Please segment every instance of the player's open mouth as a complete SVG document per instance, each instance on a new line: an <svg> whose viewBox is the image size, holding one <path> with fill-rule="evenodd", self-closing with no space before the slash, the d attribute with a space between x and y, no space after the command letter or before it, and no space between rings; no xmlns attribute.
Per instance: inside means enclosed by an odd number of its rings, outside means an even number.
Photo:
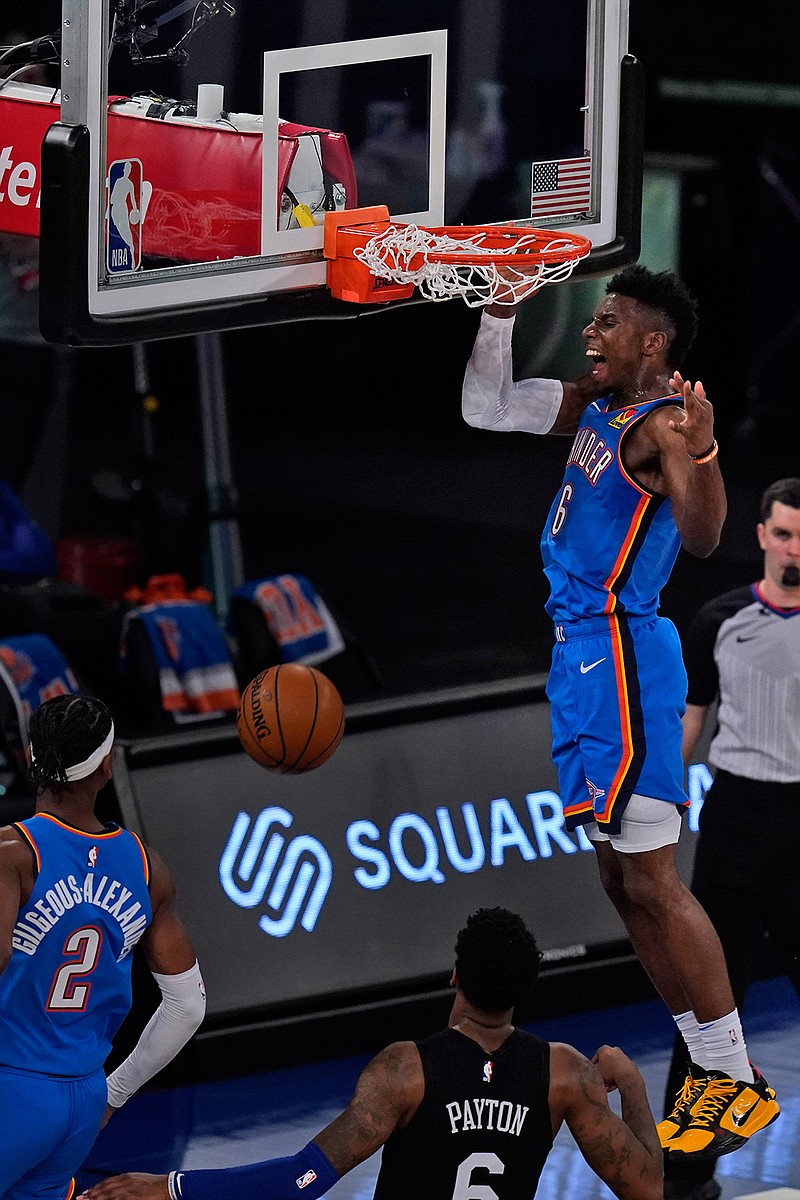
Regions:
<svg viewBox="0 0 800 1200"><path fill-rule="evenodd" d="M605 357L595 350L590 348L586 352L586 356L590 359L592 368L591 372L593 376L600 374L600 370L606 363Z"/></svg>

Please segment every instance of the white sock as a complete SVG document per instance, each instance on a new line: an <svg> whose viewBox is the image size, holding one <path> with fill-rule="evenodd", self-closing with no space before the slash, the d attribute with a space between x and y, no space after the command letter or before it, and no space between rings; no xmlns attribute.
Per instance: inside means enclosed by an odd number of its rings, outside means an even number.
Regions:
<svg viewBox="0 0 800 1200"><path fill-rule="evenodd" d="M685 1043L692 1063L703 1066L707 1069L707 1064L703 1062L703 1041L698 1023L693 1011L689 1011L681 1014L673 1014L673 1018L680 1033Z"/></svg>
<svg viewBox="0 0 800 1200"><path fill-rule="evenodd" d="M700 1063L708 1069L721 1072L736 1081L753 1082L754 1076L749 1060L738 1012L735 1008L730 1014L698 1026L702 1041L704 1059Z"/></svg>

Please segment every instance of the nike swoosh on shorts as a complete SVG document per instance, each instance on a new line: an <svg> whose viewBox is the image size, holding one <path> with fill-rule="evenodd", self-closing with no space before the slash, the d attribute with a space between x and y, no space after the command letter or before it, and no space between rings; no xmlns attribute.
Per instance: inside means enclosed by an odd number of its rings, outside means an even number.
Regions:
<svg viewBox="0 0 800 1200"><path fill-rule="evenodd" d="M587 665L582 662L580 664L580 670L581 674L585 674L592 670L595 667L607 659L604 657L588 665Z"/></svg>

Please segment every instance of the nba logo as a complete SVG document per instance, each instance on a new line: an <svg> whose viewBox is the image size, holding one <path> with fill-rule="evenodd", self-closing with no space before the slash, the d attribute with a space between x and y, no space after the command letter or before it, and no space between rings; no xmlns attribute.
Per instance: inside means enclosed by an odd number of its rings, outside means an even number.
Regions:
<svg viewBox="0 0 800 1200"><path fill-rule="evenodd" d="M108 179L107 234L107 271L112 274L136 271L141 265L141 229L144 217L143 197L142 165L140 160L132 158L115 161L110 165Z"/></svg>
<svg viewBox="0 0 800 1200"><path fill-rule="evenodd" d="M493 1064L491 1060L487 1060L483 1066L483 1077L482 1075L483 1082L491 1083L493 1071Z"/></svg>

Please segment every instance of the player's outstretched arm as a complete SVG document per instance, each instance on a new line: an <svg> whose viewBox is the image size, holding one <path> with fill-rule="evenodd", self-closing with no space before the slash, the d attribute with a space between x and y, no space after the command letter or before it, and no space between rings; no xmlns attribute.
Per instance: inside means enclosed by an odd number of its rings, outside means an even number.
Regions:
<svg viewBox="0 0 800 1200"><path fill-rule="evenodd" d="M567 434L575 432L581 415L587 404L596 399L597 392L589 374L573 383L550 379L513 379L511 350L513 323L509 318L515 315L515 306L489 305L482 316L472 354L466 369L462 392L462 416L470 426L497 431L521 431L539 434Z"/></svg>
<svg viewBox="0 0 800 1200"><path fill-rule="evenodd" d="M108 1106L104 1122L137 1090L172 1060L201 1024L205 1014L205 992L199 966L190 940L175 910L175 888L169 870L156 852L148 848L151 870L150 892L153 914L151 922L142 938L142 946L149 966L162 993L161 1002L130 1055L108 1078Z"/></svg>
<svg viewBox="0 0 800 1200"><path fill-rule="evenodd" d="M620 1200L663 1200L663 1155L648 1102L643 1079L638 1069L619 1048L601 1047L591 1063L573 1047L555 1043L551 1049L551 1074L550 1105L555 1125L565 1120L586 1161ZM607 1091L619 1089L622 1107L622 1119L608 1106Z"/></svg>
<svg viewBox="0 0 800 1200"><path fill-rule="evenodd" d="M346 1173L381 1147L394 1130L405 1125L418 1106L424 1092L424 1078L419 1053L412 1042L392 1044L376 1056L361 1073L353 1097L345 1110L296 1155L235 1168L176 1172L166 1175L129 1174L113 1177L92 1187L84 1195L91 1200L294 1200L301 1185L304 1200L318 1200Z"/></svg>
<svg viewBox="0 0 800 1200"><path fill-rule="evenodd" d="M379 1053L368 1065L360 1076L353 1096L345 1111L312 1140L325 1155L339 1175L343 1175L377 1151L388 1139L393 1132L407 1124L421 1102L424 1092L424 1075L418 1050L413 1042L399 1042L391 1045Z"/></svg>
<svg viewBox="0 0 800 1200"><path fill-rule="evenodd" d="M707 557L717 547L727 511L727 502L717 454L717 445L714 437L713 410L702 383L698 380L694 386L676 371L670 380L670 386L683 396L684 407L682 415L679 410L667 410L654 415L653 427L657 441L661 470L683 547L696 557Z"/></svg>

